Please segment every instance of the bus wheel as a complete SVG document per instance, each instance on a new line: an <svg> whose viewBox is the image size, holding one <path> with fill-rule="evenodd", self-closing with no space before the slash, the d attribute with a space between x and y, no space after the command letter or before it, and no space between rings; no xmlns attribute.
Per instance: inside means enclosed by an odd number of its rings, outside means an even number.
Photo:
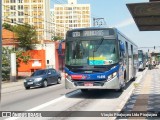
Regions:
<svg viewBox="0 0 160 120"><path fill-rule="evenodd" d="M81 89L82 94L83 93L87 93L88 91L88 89Z"/></svg>
<svg viewBox="0 0 160 120"><path fill-rule="evenodd" d="M120 84L120 88L115 90L118 92L123 92L125 88L126 82L124 80L123 84L124 85Z"/></svg>
<svg viewBox="0 0 160 120"><path fill-rule="evenodd" d="M130 80L135 81L136 79L136 77L134 77Z"/></svg>
<svg viewBox="0 0 160 120"><path fill-rule="evenodd" d="M121 86L119 89L116 89L117 92L123 92L124 91L124 87Z"/></svg>

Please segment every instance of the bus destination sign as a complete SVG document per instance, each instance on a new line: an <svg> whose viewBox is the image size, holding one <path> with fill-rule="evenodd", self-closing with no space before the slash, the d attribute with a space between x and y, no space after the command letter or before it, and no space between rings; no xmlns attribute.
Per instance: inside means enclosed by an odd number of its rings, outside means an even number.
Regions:
<svg viewBox="0 0 160 120"><path fill-rule="evenodd" d="M108 37L109 33L109 30L86 30L84 31L78 31L72 32L72 37L81 37L94 36L106 36L107 35Z"/></svg>

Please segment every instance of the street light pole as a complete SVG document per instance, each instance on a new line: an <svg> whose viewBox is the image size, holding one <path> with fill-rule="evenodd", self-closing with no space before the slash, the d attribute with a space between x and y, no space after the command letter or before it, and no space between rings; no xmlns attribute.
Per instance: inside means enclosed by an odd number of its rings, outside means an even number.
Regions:
<svg viewBox="0 0 160 120"><path fill-rule="evenodd" d="M105 18L93 18L93 24L94 28L96 25L96 21L98 26L99 25L105 24L106 26L106 23L104 19ZM101 22L101 24L98 23Z"/></svg>
<svg viewBox="0 0 160 120"><path fill-rule="evenodd" d="M1 101L1 90L2 76L2 0L0 0L0 103Z"/></svg>

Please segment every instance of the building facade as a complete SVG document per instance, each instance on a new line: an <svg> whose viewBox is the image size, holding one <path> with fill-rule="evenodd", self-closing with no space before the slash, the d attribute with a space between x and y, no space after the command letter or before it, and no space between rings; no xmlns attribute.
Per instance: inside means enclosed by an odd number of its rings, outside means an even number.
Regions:
<svg viewBox="0 0 160 120"><path fill-rule="evenodd" d="M38 39L39 41L49 39L51 39L51 35L50 24L52 24L50 21L50 0L2 0L2 16L3 22L1 23L8 23L14 25L18 24L27 23L31 25L35 26L35 27L37 31Z"/></svg>
<svg viewBox="0 0 160 120"><path fill-rule="evenodd" d="M90 4L77 4L77 0L68 0L68 4L55 4L54 7L54 14L55 30L55 34L53 35L57 36L60 36L65 38L66 31L70 29L78 28L89 27L91 26L91 22L90 17L91 19L90 10Z"/></svg>
<svg viewBox="0 0 160 120"><path fill-rule="evenodd" d="M17 38L14 32L10 31L6 29L2 29L2 45L3 47L14 48L16 47L18 42L17 43Z"/></svg>

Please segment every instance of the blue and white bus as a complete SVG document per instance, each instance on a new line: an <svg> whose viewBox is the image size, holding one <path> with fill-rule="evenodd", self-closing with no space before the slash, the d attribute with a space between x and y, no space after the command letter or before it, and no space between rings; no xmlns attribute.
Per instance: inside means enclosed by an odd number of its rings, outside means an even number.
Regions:
<svg viewBox="0 0 160 120"><path fill-rule="evenodd" d="M144 70L146 66L146 56L143 51L144 50L138 50L138 60L139 66L139 70Z"/></svg>
<svg viewBox="0 0 160 120"><path fill-rule="evenodd" d="M126 83L127 82L133 78L135 78L136 73L138 70L138 49L137 45L122 34L115 28L79 28L81 29L77 29L69 30L66 35L65 46L66 47L65 54L65 87L68 89L76 88L81 89L82 92L86 92L89 89L110 89L123 90L124 87Z"/></svg>

